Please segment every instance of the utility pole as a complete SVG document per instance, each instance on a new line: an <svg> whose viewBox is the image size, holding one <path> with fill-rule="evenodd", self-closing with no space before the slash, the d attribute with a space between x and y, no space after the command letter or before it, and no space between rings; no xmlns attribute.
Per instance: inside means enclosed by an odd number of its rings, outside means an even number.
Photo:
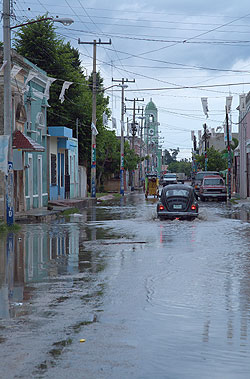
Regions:
<svg viewBox="0 0 250 379"><path fill-rule="evenodd" d="M147 175L149 172L149 125L147 122L146 126L147 138L147 150L146 148L147 156Z"/></svg>
<svg viewBox="0 0 250 379"><path fill-rule="evenodd" d="M195 174L197 170L196 160L197 148L197 139L195 135L194 134L193 145L194 154L193 156L194 170Z"/></svg>
<svg viewBox="0 0 250 379"><path fill-rule="evenodd" d="M4 218L8 226L14 224L14 186L13 163L12 133L11 116L12 103L11 86L11 51L10 8L10 0L3 0L3 42L3 64L5 64L4 69L4 135L8 136L8 173L5 177L5 202L4 207L5 209Z"/></svg>
<svg viewBox="0 0 250 379"><path fill-rule="evenodd" d="M140 136L140 165L139 178L139 182L141 186L142 172L142 160L141 162L142 156L142 152L143 136L143 127L144 129L143 122L144 118L145 120L144 111L144 107L142 107L142 112L140 117L139 118L141 119Z"/></svg>
<svg viewBox="0 0 250 379"><path fill-rule="evenodd" d="M96 126L96 47L98 43L98 45L105 44L111 44L111 39L107 42L103 42L99 39L98 41L94 40L93 42L81 42L79 38L78 40L78 44L88 44L93 45L93 77L92 98L92 117L91 132L92 130L91 137L91 196L92 198L96 198L96 136L98 133Z"/></svg>
<svg viewBox="0 0 250 379"><path fill-rule="evenodd" d="M143 99L133 98L135 99L129 99L125 98L126 101L132 101L133 103L133 108L128 108L126 109L130 110L128 109L133 110L133 115L132 132L132 149L134 152L134 147L135 137L137 129L135 120L136 104L136 100L137 102L142 101L144 101L144 97ZM134 191L134 171L133 169L132 176L131 191ZM139 111L139 108L138 109Z"/></svg>
<svg viewBox="0 0 250 379"><path fill-rule="evenodd" d="M206 122L203 126L204 130L203 138L205 142L205 171L207 171L207 159L208 161L207 156L207 139L208 135L207 134L207 127Z"/></svg>
<svg viewBox="0 0 250 379"><path fill-rule="evenodd" d="M225 107L226 111L226 125L227 141L228 159L228 198L231 199L231 150L230 141L229 128L228 113L227 106Z"/></svg>
<svg viewBox="0 0 250 379"><path fill-rule="evenodd" d="M196 137L194 134L193 145L193 146L195 154L196 154L197 146L197 142Z"/></svg>
<svg viewBox="0 0 250 379"><path fill-rule="evenodd" d="M121 136L120 155L120 193L123 197L124 195L124 132L125 128L124 121L125 108L124 103L124 89L128 87L126 83L131 82L135 82L135 79L131 80L126 79L122 78L121 80L116 80L112 78L112 82L117 82L121 83L122 92L121 103Z"/></svg>

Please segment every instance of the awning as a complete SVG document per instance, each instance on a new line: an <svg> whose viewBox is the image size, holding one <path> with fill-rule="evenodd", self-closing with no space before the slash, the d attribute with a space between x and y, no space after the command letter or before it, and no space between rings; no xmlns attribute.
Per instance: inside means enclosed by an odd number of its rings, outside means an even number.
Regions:
<svg viewBox="0 0 250 379"><path fill-rule="evenodd" d="M21 131L17 130L13 133L13 144L12 142L13 149L20 149L24 151L28 151L43 152L45 151L45 148L41 145L39 144L31 138L25 135L21 132Z"/></svg>

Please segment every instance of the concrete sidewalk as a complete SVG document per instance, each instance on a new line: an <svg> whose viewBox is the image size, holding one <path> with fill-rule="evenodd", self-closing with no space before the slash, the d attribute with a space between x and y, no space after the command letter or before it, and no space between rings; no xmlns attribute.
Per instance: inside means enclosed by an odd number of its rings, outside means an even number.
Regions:
<svg viewBox="0 0 250 379"><path fill-rule="evenodd" d="M250 212L250 198L242 199L238 198L238 197L233 195L231 199L232 201L232 205L237 208L244 208L245 210L249 210Z"/></svg>
<svg viewBox="0 0 250 379"><path fill-rule="evenodd" d="M72 199L66 199L54 201L51 201L48 203L48 207L39 208L35 208L24 212L15 212L15 222L19 223L36 222L42 222L49 221L56 218L58 215L66 210L69 210L74 208L81 209L86 208L95 204L96 204L97 200L89 197L90 198Z"/></svg>
<svg viewBox="0 0 250 379"><path fill-rule="evenodd" d="M27 211L19 212L15 212L15 223L27 223L44 222L52 220L56 218L59 214L64 212L65 210L69 210L74 208L81 209L90 207L95 204L114 199L116 194L115 193L111 193L97 198L85 197L87 198L68 199L64 199L52 201L48 201L48 207L36 208ZM0 222L3 221L3 217L0 216ZM125 195L129 195L129 192L126 192Z"/></svg>

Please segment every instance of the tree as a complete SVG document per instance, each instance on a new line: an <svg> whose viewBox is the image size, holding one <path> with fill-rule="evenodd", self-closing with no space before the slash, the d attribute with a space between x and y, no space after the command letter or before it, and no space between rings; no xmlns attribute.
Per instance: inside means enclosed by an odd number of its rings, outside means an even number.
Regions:
<svg viewBox="0 0 250 379"><path fill-rule="evenodd" d="M191 172L192 166L191 162L187 159L181 159L183 160L171 162L168 167L169 171L171 172L180 173L184 173L189 177Z"/></svg>
<svg viewBox="0 0 250 379"><path fill-rule="evenodd" d="M226 160L222 152L214 149L214 147L210 147L212 148L207 149L207 159L208 159L207 163L207 167L208 171L222 171L226 169L227 167L227 158ZM196 155L195 158L197 162L199 167L203 170L205 169L205 157L204 155L198 156L200 155Z"/></svg>
<svg viewBox="0 0 250 379"><path fill-rule="evenodd" d="M170 150L165 149L164 152L164 164L168 165L173 162L177 160L177 156L180 150L179 151L179 147L176 148L178 149L168 149Z"/></svg>
<svg viewBox="0 0 250 379"><path fill-rule="evenodd" d="M231 142L230 143L232 158L233 159L234 150L238 147L239 142L237 138L233 137ZM224 149L222 152L225 159L228 159L228 149Z"/></svg>
<svg viewBox="0 0 250 379"><path fill-rule="evenodd" d="M231 148L233 151L238 147L239 143L238 139L234 137L233 136L232 141L230 144Z"/></svg>
<svg viewBox="0 0 250 379"><path fill-rule="evenodd" d="M120 145L114 131L109 131L102 127L101 127L97 136L97 147L98 145L97 154L97 187L99 191L105 179L111 178L111 175L118 175L120 168Z"/></svg>
<svg viewBox="0 0 250 379"><path fill-rule="evenodd" d="M136 154L134 150L130 148L129 144L126 140L125 142L124 147L124 166L125 170L132 171L136 169L138 164L140 161L140 157Z"/></svg>

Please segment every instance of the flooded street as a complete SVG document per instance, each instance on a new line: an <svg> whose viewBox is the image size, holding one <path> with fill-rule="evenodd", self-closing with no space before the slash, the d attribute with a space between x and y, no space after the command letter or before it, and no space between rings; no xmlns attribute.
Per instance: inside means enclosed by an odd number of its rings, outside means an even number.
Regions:
<svg viewBox="0 0 250 379"><path fill-rule="evenodd" d="M249 378L250 366L250 232L247 212L236 212L233 206L215 202L200 204L200 217L194 221L159 221L156 217L156 199L145 200L143 194L135 193L123 199L101 204L73 215L62 217L50 223L22 225L21 231L0 240L0 334L1 378L122 378L186 378L208 378L229 379Z"/></svg>

